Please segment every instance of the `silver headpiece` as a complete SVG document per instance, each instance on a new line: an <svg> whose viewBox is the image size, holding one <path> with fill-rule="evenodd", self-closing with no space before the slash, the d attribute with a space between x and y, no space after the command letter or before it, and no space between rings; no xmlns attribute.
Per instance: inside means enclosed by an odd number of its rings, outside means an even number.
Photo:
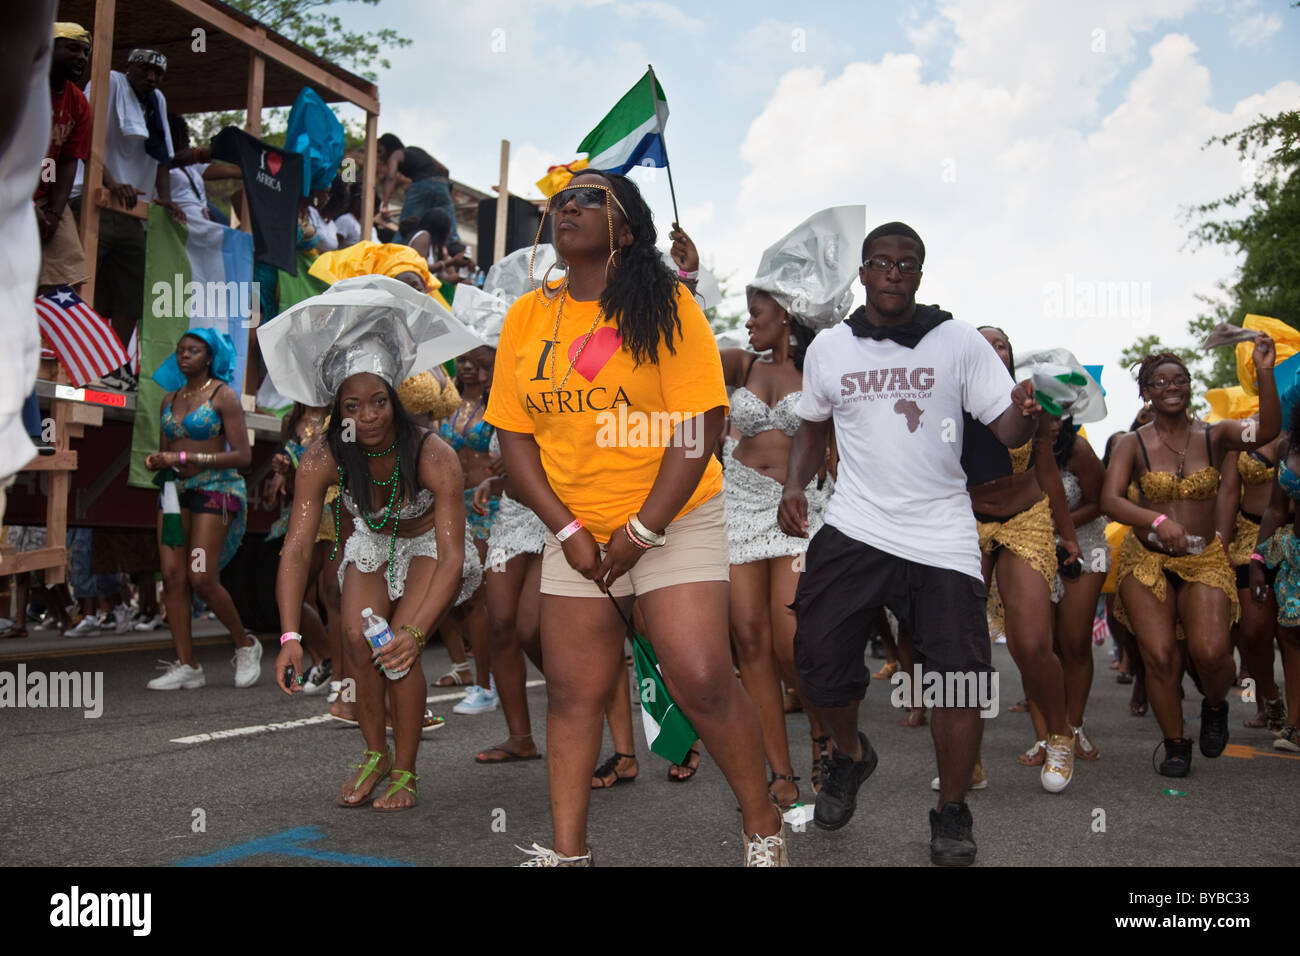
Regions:
<svg viewBox="0 0 1300 956"><path fill-rule="evenodd" d="M485 344L495 350L498 346L505 315L514 299L507 300L506 294L494 295L467 284L459 284L456 289L451 312Z"/></svg>
<svg viewBox="0 0 1300 956"><path fill-rule="evenodd" d="M330 405L345 379L362 372L376 375L395 387L411 375L430 369L481 344L477 336L434 299L393 278L369 274L337 282L323 293L298 303L258 329L259 344L275 387L288 398L316 407Z"/></svg>
<svg viewBox="0 0 1300 956"><path fill-rule="evenodd" d="M755 278L747 285L747 290L761 290L772 296L782 308L803 324L816 331L830 327L846 316L852 304L852 284L858 273L861 244L865 236L865 205L830 207L814 214L763 253Z"/></svg>
<svg viewBox="0 0 1300 956"><path fill-rule="evenodd" d="M502 297L509 304L533 290L529 277L530 258L533 254L531 246L514 251L496 261L488 270L482 287L484 292ZM532 264L534 281L539 283L549 268L557 264L557 256L553 244L541 243L536 246L536 254Z"/></svg>

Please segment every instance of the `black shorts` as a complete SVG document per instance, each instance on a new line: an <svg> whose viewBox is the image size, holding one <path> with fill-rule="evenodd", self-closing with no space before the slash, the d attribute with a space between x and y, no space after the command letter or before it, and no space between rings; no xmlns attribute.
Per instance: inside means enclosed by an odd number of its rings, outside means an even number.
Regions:
<svg viewBox="0 0 1300 956"><path fill-rule="evenodd" d="M912 562L854 540L827 524L813 537L792 606L798 620L794 641L795 661L802 684L801 690L814 706L835 707L862 700L870 683L864 651L880 606L889 608L908 632L923 671L981 673L993 671L986 612L987 591L982 581L960 572Z"/></svg>

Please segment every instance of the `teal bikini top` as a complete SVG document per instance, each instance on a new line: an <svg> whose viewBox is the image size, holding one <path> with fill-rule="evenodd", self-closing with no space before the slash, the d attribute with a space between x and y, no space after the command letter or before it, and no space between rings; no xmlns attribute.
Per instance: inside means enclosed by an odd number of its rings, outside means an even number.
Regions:
<svg viewBox="0 0 1300 956"><path fill-rule="evenodd" d="M1283 462L1278 465L1278 481L1282 488L1292 499L1300 500L1300 475L1293 471Z"/></svg>
<svg viewBox="0 0 1300 956"><path fill-rule="evenodd" d="M172 415L172 403L169 401L163 413L161 423L162 431L169 441L181 439L198 440L205 440L217 437L223 434L223 424L220 416L210 402L222 385L218 384L204 402L178 422Z"/></svg>

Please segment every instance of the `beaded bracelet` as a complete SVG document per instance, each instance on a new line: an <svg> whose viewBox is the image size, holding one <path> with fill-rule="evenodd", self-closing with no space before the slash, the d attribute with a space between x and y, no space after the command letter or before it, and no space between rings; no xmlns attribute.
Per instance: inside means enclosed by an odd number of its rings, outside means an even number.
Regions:
<svg viewBox="0 0 1300 956"><path fill-rule="evenodd" d="M648 551L654 546L643 542L634 531L630 522L625 523L624 531L630 542L643 551Z"/></svg>

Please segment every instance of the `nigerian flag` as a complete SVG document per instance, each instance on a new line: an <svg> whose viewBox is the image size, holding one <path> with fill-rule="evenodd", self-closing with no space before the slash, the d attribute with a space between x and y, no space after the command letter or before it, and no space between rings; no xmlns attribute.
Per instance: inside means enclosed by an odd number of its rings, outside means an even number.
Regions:
<svg viewBox="0 0 1300 956"><path fill-rule="evenodd" d="M174 351L181 335L191 327L213 328L229 334L236 351L232 389L242 395L253 301L257 294L253 286L253 236L208 220L191 218L185 225L174 222L164 208L150 204L146 247L144 297L145 311L138 330L140 387L137 396L128 485L142 488L155 487L153 474L144 467L145 456L159 449L160 404L165 392L151 377Z"/></svg>
<svg viewBox="0 0 1300 956"><path fill-rule="evenodd" d="M683 763L692 745L698 737L692 725L667 692L654 650L648 641L629 627L628 632L631 639L645 734L651 751L675 764Z"/></svg>
<svg viewBox="0 0 1300 956"><path fill-rule="evenodd" d="M652 70L648 70L631 90L621 98L595 129L584 138L576 150L588 153L588 168L624 174L634 166L667 167L667 159L662 134L668 115L666 98Z"/></svg>

